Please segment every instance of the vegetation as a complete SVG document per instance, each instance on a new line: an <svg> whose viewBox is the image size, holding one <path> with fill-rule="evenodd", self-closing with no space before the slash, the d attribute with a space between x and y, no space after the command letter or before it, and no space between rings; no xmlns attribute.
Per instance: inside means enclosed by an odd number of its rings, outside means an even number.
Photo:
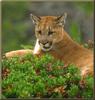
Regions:
<svg viewBox="0 0 95 100"><path fill-rule="evenodd" d="M61 61L57 60L56 60L51 56L48 54L45 55L40 58L37 57L30 54L27 54L27 55L20 57L7 58L3 58L2 63L2 98L92 98L93 96L93 86L94 80L92 76L88 76L84 79L82 79L80 75L80 71L76 66L72 65L64 66L64 65Z"/></svg>

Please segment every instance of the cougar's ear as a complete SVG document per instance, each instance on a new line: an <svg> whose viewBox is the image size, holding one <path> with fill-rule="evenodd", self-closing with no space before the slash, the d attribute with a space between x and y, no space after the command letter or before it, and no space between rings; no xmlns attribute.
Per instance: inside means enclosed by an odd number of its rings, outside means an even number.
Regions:
<svg viewBox="0 0 95 100"><path fill-rule="evenodd" d="M41 18L32 14L30 14L31 17L34 24L37 24L41 19Z"/></svg>
<svg viewBox="0 0 95 100"><path fill-rule="evenodd" d="M68 13L64 13L64 14L58 17L57 16L56 22L57 24L65 26L64 25L66 20L67 14Z"/></svg>

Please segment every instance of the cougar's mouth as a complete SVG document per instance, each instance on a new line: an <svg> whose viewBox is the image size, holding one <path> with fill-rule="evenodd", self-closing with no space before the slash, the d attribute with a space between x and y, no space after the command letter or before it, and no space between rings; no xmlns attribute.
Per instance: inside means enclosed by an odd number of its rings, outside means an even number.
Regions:
<svg viewBox="0 0 95 100"><path fill-rule="evenodd" d="M49 42L45 44L39 43L40 46L43 51L48 51L52 49L52 42Z"/></svg>

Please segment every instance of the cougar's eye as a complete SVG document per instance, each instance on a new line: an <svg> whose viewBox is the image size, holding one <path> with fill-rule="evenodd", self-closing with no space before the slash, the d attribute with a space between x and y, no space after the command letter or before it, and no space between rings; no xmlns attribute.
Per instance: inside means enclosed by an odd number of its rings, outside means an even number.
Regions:
<svg viewBox="0 0 95 100"><path fill-rule="evenodd" d="M41 36L41 30L40 30L38 32Z"/></svg>
<svg viewBox="0 0 95 100"><path fill-rule="evenodd" d="M55 32L50 31L49 30L48 35L51 35Z"/></svg>

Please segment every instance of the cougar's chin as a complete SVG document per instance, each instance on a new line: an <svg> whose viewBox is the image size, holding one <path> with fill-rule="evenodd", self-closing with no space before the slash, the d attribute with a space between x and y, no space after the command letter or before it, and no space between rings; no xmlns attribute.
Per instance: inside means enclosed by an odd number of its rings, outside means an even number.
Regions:
<svg viewBox="0 0 95 100"><path fill-rule="evenodd" d="M46 52L46 51L50 51L52 48L52 44L48 44L44 45L40 44L41 49Z"/></svg>
<svg viewBox="0 0 95 100"><path fill-rule="evenodd" d="M51 50L52 49L52 45L51 47L46 48L48 47L41 47L42 50L46 52Z"/></svg>

